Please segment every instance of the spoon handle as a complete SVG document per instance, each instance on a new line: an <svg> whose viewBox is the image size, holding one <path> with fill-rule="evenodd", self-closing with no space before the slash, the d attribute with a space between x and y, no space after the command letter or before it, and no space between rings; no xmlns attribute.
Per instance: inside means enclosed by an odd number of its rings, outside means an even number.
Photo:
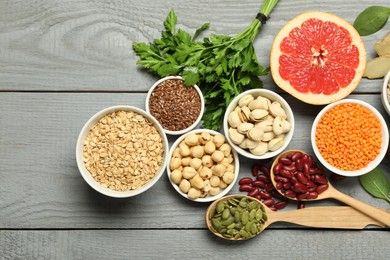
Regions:
<svg viewBox="0 0 390 260"><path fill-rule="evenodd" d="M380 210L374 207L362 202L347 195L335 189L334 188L334 192L333 192L331 197L340 201L356 209L365 214L389 227L390 227L390 214L386 212Z"/></svg>
<svg viewBox="0 0 390 260"><path fill-rule="evenodd" d="M287 222L305 226L320 228L329 228L352 229L362 229L369 225L375 225L381 227L385 227L382 223L370 217L351 207L345 206L323 206L321 207L313 207L281 212L270 212L267 223L269 225L275 222Z"/></svg>

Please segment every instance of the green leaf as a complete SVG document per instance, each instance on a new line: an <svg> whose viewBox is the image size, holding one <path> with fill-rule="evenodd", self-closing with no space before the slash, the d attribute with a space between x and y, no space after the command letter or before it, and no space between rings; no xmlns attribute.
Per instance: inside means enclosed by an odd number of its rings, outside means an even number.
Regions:
<svg viewBox="0 0 390 260"><path fill-rule="evenodd" d="M364 10L358 15L353 24L353 25L358 32L361 36L366 36L374 33L378 31L385 26L389 17L390 13L390 8L385 7L381 6L370 6Z"/></svg>
<svg viewBox="0 0 390 260"><path fill-rule="evenodd" d="M381 170L377 168L375 168L375 169L368 173L359 177L360 182L364 189L374 197L386 200L390 203L389 193L390 191L390 185L389 181Z"/></svg>
<svg viewBox="0 0 390 260"><path fill-rule="evenodd" d="M199 80L199 74L196 67L188 67L186 68L185 68L181 76L183 77L185 85L187 86L191 86L197 84Z"/></svg>
<svg viewBox="0 0 390 260"><path fill-rule="evenodd" d="M176 65L169 63L161 65L157 70L157 73L162 77L173 75L177 75L180 69L180 66L178 65Z"/></svg>
<svg viewBox="0 0 390 260"><path fill-rule="evenodd" d="M198 28L192 38L193 42L204 30L208 29L210 24L207 22L208 23L204 23L201 27Z"/></svg>
<svg viewBox="0 0 390 260"><path fill-rule="evenodd" d="M177 17L173 9L169 12L169 13L165 21L164 20L164 25L167 31L170 32L171 35L174 35L175 31L176 24L177 22Z"/></svg>

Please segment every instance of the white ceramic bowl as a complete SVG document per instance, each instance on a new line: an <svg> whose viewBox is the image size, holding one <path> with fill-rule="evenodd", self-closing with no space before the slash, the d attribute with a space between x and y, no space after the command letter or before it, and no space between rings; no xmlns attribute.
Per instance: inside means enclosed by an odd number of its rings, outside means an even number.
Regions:
<svg viewBox="0 0 390 260"><path fill-rule="evenodd" d="M166 134L171 135L181 135L190 131L196 127L197 126L198 126L202 118L205 108L204 99L203 95L201 91L197 85L193 85L195 86L192 86L197 92L200 98L201 104L201 109L198 117L193 124L186 128L182 130L178 131L174 131L163 128L163 130ZM153 85L149 90L147 94L145 105L146 110L150 115L150 107L149 105L151 96L155 88L164 81L171 79L178 79L182 80L183 78L179 76L168 76L159 80L155 83Z"/></svg>
<svg viewBox="0 0 390 260"><path fill-rule="evenodd" d="M167 138L162 128L155 118L154 118L148 114L143 110L135 107L129 106L113 106L102 110L91 117L86 123L79 134L76 146L76 155L77 165L82 176L87 183L94 189L99 192L103 194L111 197L120 198L131 197L139 194L144 192L153 186L160 178L165 170L166 165L168 160L168 153L169 147ZM137 189L125 191L118 191L103 187L93 178L90 172L86 169L85 164L83 160L83 152L84 142L91 128L96 125L99 120L107 114L115 112L116 111L130 111L135 112L141 115L149 120L154 126L158 131L161 136L164 148L163 160L159 170L153 178L148 182L139 188Z"/></svg>
<svg viewBox="0 0 390 260"><path fill-rule="evenodd" d="M182 196L192 201L199 202L210 202L222 197L228 193L231 190L238 178L239 170L239 158L237 153L232 148L232 153L234 161L234 179L232 183L230 184L218 194L214 196L207 196L203 198L194 199L190 199L187 194L180 191L179 186L173 182L172 181L170 177L171 173L170 167L168 161L167 168L167 172L168 178L175 190ZM185 138L192 133L198 133L207 132L211 134L212 135L216 135L221 133L211 130L205 129L195 129L183 135L177 139L171 147L169 153L169 160L171 159L174 151Z"/></svg>
<svg viewBox="0 0 390 260"><path fill-rule="evenodd" d="M295 125L294 116L291 108L284 98L278 94L270 90L264 89L252 89L242 93L233 99L227 108L224 116L223 123L223 127L226 138L230 145L240 154L245 157L258 160L271 158L277 155L283 151L287 147L291 140L293 136ZM262 155L255 155L248 150L249 149L244 149L234 143L229 136L228 131L230 127L228 121L229 114L236 108L240 99L244 96L250 94L254 97L262 96L267 98L273 101L278 101L287 114L287 120L291 123L291 128L289 132L285 134L284 144L282 147L274 151L269 151Z"/></svg>
<svg viewBox="0 0 390 260"><path fill-rule="evenodd" d="M390 69L389 71L386 75L384 79L384 80L381 93L381 100L384 107L387 113L390 115L390 100L389 100L387 95L388 91L388 88L390 88Z"/></svg>
<svg viewBox="0 0 390 260"><path fill-rule="evenodd" d="M379 165L382 160L386 154L387 149L389 144L389 134L387 125L384 119L377 109L365 102L360 100L352 99L344 99L339 101L332 103L323 108L316 117L313 123L311 131L311 139L312 147L316 156L321 163L329 170L334 173L341 175L350 177L359 176L365 174L369 172ZM349 171L341 170L335 167L328 163L320 153L316 145L315 137L317 125L324 114L334 107L338 105L344 103L353 103L361 105L367 108L380 120L381 126L382 138L381 149L379 155L364 168L354 171Z"/></svg>

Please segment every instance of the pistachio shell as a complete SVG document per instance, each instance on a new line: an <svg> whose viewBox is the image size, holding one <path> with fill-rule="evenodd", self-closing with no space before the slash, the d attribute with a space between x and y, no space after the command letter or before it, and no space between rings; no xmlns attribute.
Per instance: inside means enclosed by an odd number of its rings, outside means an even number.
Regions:
<svg viewBox="0 0 390 260"><path fill-rule="evenodd" d="M269 105L270 107L271 102L268 98L261 96L259 96L255 99L257 100L261 103L261 107L260 108L262 109L269 110Z"/></svg>
<svg viewBox="0 0 390 260"><path fill-rule="evenodd" d="M249 120L250 112L251 112L249 108L246 106L243 107L242 106L239 114L239 116L241 121L243 122L247 122Z"/></svg>
<svg viewBox="0 0 390 260"><path fill-rule="evenodd" d="M244 134L244 135L248 133L248 131L252 129L255 126L251 123L244 123L240 124L237 128L237 131L242 134Z"/></svg>
<svg viewBox="0 0 390 260"><path fill-rule="evenodd" d="M285 121L282 117L278 116L277 116L274 121L273 124L273 133L274 131L275 135L279 135L283 133L283 131L284 121Z"/></svg>
<svg viewBox="0 0 390 260"><path fill-rule="evenodd" d="M284 135L280 136L278 136L268 142L268 149L271 151L275 151L282 147L283 146L285 142L284 141Z"/></svg>
<svg viewBox="0 0 390 260"><path fill-rule="evenodd" d="M249 103L253 100L254 100L254 97L250 94L246 95L243 96L243 98L242 96L238 102L238 104L240 107L247 106L248 106Z"/></svg>
<svg viewBox="0 0 390 260"><path fill-rule="evenodd" d="M263 136L261 141L267 142L271 140L275 137L275 135L273 131L269 131L271 132L265 132Z"/></svg>
<svg viewBox="0 0 390 260"><path fill-rule="evenodd" d="M259 127L255 127L250 130L249 130L247 134L248 138L254 141L261 141L264 135L264 131L260 128Z"/></svg>
<svg viewBox="0 0 390 260"><path fill-rule="evenodd" d="M256 122L266 119L267 115L268 117L269 112L267 110L261 109L256 109L252 111L251 112L249 117L252 121Z"/></svg>
<svg viewBox="0 0 390 260"><path fill-rule="evenodd" d="M251 101L248 105L248 107L250 110L261 109L263 108L262 105L261 101L257 99L255 99Z"/></svg>
<svg viewBox="0 0 390 260"><path fill-rule="evenodd" d="M268 146L267 143L261 142L260 142L255 148L251 149L250 150L251 153L255 155L261 155L265 154L268 150Z"/></svg>
<svg viewBox="0 0 390 260"><path fill-rule="evenodd" d="M240 144L240 146L241 148L246 149L252 149L256 147L260 142L258 141L254 141L247 138Z"/></svg>
<svg viewBox="0 0 390 260"><path fill-rule="evenodd" d="M281 104L277 101L275 101L271 103L269 110L271 115L275 116L275 117L279 116L285 119L287 118L286 112L285 111L281 106Z"/></svg>
<svg viewBox="0 0 390 260"><path fill-rule="evenodd" d="M229 135L233 143L238 144L242 143L244 141L245 137L245 135L241 134L237 131L238 130L234 128L230 128L228 132Z"/></svg>
<svg viewBox="0 0 390 260"><path fill-rule="evenodd" d="M233 111L229 114L228 118L228 122L231 127L237 128L242 122L240 119L239 114L238 112L234 111Z"/></svg>
<svg viewBox="0 0 390 260"><path fill-rule="evenodd" d="M285 120L284 119L283 128L283 133L286 133L290 131L291 129L291 123L289 121Z"/></svg>
<svg viewBox="0 0 390 260"><path fill-rule="evenodd" d="M269 132L273 130L272 128L273 122L274 121L265 120L263 121L258 122L255 124L255 128L259 128L263 130L263 132Z"/></svg>

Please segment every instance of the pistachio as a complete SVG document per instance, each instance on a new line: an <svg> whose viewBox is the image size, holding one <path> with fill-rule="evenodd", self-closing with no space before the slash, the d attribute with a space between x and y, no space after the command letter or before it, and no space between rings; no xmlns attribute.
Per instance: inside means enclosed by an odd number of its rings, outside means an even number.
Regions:
<svg viewBox="0 0 390 260"><path fill-rule="evenodd" d="M245 148L243 149L252 149L256 147L259 143L261 141L255 141L248 138L246 138L240 145L240 146L242 149L244 145Z"/></svg>
<svg viewBox="0 0 390 260"><path fill-rule="evenodd" d="M241 107L239 115L241 121L243 122L247 122L249 120L250 116L250 112L251 112L249 108L245 106L243 107Z"/></svg>
<svg viewBox="0 0 390 260"><path fill-rule="evenodd" d="M269 105L270 107L271 102L268 98L261 96L259 96L255 99L258 100L261 104L261 109L269 110Z"/></svg>
<svg viewBox="0 0 390 260"><path fill-rule="evenodd" d="M255 125L255 128L259 128L265 132L269 132L273 130L272 125L273 125L273 121L268 120L264 120L264 121L257 122Z"/></svg>
<svg viewBox="0 0 390 260"><path fill-rule="evenodd" d="M250 120L255 121L253 122L258 122L262 120L266 119L269 113L267 110L261 109L256 109L251 111L249 116Z"/></svg>
<svg viewBox="0 0 390 260"><path fill-rule="evenodd" d="M269 142L271 140L276 136L273 131L269 131L271 132L265 132L261 140L261 141L265 142Z"/></svg>
<svg viewBox="0 0 390 260"><path fill-rule="evenodd" d="M275 101L271 103L269 110L272 116L273 115L275 117L279 116L283 118L284 119L288 118L287 117L285 110L281 107L281 104L277 101Z"/></svg>
<svg viewBox="0 0 390 260"><path fill-rule="evenodd" d="M277 116L273 122L273 133L274 131L275 135L279 135L283 133L284 121L285 121L282 117L278 116Z"/></svg>
<svg viewBox="0 0 390 260"><path fill-rule="evenodd" d="M244 123L240 124L237 128L237 131L242 134L244 135L247 134L249 130L250 130L255 126L251 123Z"/></svg>
<svg viewBox="0 0 390 260"><path fill-rule="evenodd" d="M259 127L255 127L251 129L250 129L247 134L248 138L254 141L261 141L264 135L264 131L260 128Z"/></svg>
<svg viewBox="0 0 390 260"><path fill-rule="evenodd" d="M239 116L239 113L237 111L233 111L229 114L228 121L229 125L232 127L237 128L242 122Z"/></svg>
<svg viewBox="0 0 390 260"><path fill-rule="evenodd" d="M241 107L246 106L253 100L254 100L254 97L250 94L246 95L245 95L239 99L241 100L238 101L238 105Z"/></svg>
<svg viewBox="0 0 390 260"><path fill-rule="evenodd" d="M283 133L286 133L290 131L291 129L291 123L289 121L285 120L284 119L283 128Z"/></svg>
<svg viewBox="0 0 390 260"><path fill-rule="evenodd" d="M250 150L251 153L255 155L262 155L268 151L268 147L267 143L263 142L259 142L257 146L255 148L251 149Z"/></svg>
<svg viewBox="0 0 390 260"><path fill-rule="evenodd" d="M261 109L263 108L262 105L261 101L257 99L255 99L251 101L248 105L248 107L250 110Z"/></svg>
<svg viewBox="0 0 390 260"><path fill-rule="evenodd" d="M284 141L284 135L279 135L281 136L278 136L268 142L268 149L271 151L275 151L282 147L283 146L285 142Z"/></svg>

